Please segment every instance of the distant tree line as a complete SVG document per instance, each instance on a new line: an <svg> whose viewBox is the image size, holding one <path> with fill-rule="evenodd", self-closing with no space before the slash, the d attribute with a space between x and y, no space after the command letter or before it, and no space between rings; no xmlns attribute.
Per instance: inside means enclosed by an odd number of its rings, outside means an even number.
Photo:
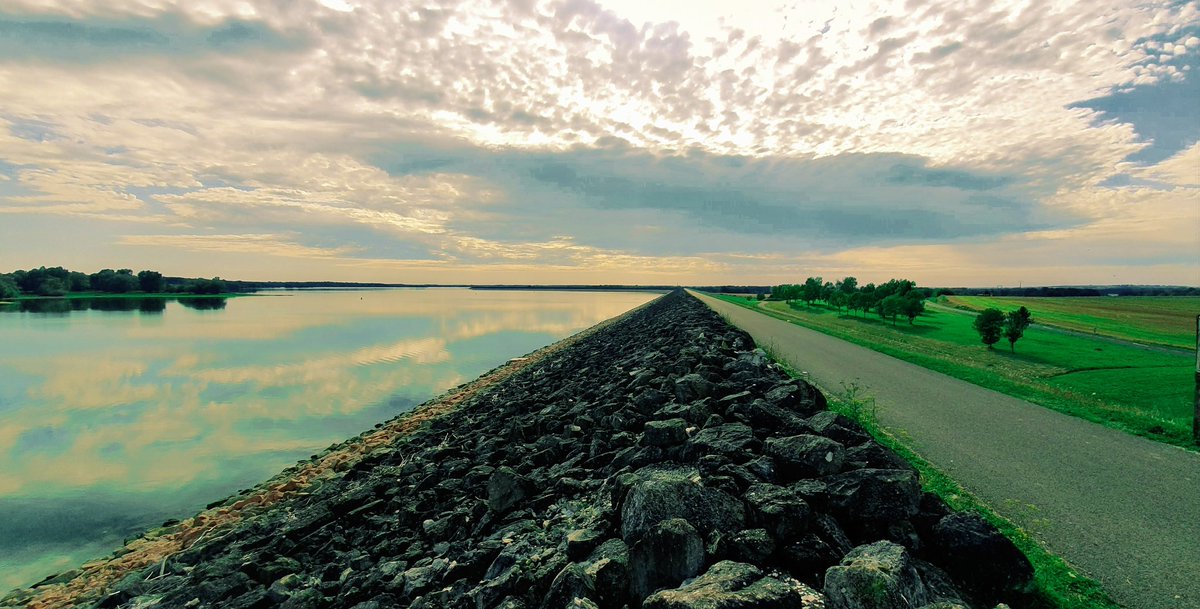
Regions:
<svg viewBox="0 0 1200 609"><path fill-rule="evenodd" d="M904 316L912 324L915 318L924 312L924 300L931 295L929 290L917 287L915 282L904 279L892 279L880 285L870 283L859 287L856 277L846 277L836 282L824 281L822 277L808 277L803 284L784 284L771 287L770 299L789 302L802 301L809 305L819 301L838 310L847 309L852 313L861 312L864 316L870 312L876 313L880 318L889 319L895 324L898 317Z"/></svg>
<svg viewBox="0 0 1200 609"><path fill-rule="evenodd" d="M124 294L129 293L171 293L201 295L227 293L231 287L218 277L210 279L167 278L157 271L145 270L135 273L130 269L104 269L95 273L88 274L59 267L43 267L0 274L0 298L14 298L20 296L63 296L74 293Z"/></svg>
<svg viewBox="0 0 1200 609"><path fill-rule="evenodd" d="M993 296L1004 297L1094 297L1115 295L1120 296L1200 296L1200 287L1144 285L1115 285L1111 286L1070 286L987 288L944 288L939 291L946 295Z"/></svg>

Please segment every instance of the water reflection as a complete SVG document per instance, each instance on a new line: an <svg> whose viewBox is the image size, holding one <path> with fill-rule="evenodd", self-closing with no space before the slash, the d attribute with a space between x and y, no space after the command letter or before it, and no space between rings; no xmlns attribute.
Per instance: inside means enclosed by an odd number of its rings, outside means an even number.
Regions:
<svg viewBox="0 0 1200 609"><path fill-rule="evenodd" d="M467 290L396 290L360 292L324 292L223 299L95 299L24 301L16 307L27 315L0 315L0 448L0 588L28 584L45 575L47 565L70 565L91 557L119 529L143 527L191 512L214 499L254 483L307 456L515 357L649 300L654 294L605 293L475 292ZM69 540L38 538L36 522L52 530L54 514L85 508L97 497L131 497L144 508L133 524L121 517L91 534L86 526ZM42 519L25 508L30 505L58 506Z"/></svg>
<svg viewBox="0 0 1200 609"><path fill-rule="evenodd" d="M186 307L196 310L220 310L226 307L227 298L219 297L182 297L172 298L150 297L145 298L135 297L99 297L95 298L56 298L25 300L0 304L0 312L12 312L60 315L81 311L138 312L148 314L161 314L166 310L168 302L174 301Z"/></svg>

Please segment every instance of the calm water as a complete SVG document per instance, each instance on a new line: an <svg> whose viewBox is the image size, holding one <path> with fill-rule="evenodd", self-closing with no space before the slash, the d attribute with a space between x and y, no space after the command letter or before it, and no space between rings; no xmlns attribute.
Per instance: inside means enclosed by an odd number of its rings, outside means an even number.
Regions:
<svg viewBox="0 0 1200 609"><path fill-rule="evenodd" d="M502 363L652 299L651 293L512 292L429 289L405 290L289 292L212 301L107 301L0 306L0 589L0 593L113 551L124 539L166 519L186 517L209 502L256 483L303 458L389 418Z"/></svg>

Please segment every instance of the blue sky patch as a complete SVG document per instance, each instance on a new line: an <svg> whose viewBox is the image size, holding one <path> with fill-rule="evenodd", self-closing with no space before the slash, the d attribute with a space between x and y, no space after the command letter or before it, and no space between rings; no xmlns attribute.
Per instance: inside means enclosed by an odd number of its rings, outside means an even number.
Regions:
<svg viewBox="0 0 1200 609"><path fill-rule="evenodd" d="M1167 81L1115 91L1108 95L1076 103L1068 107L1092 109L1100 113L1096 120L1097 125L1113 121L1131 124L1141 140L1149 146L1129 156L1128 160L1149 165L1155 164L1168 158L1200 141L1200 54L1194 50L1165 62L1182 70L1188 67L1181 82ZM1188 28L1183 36L1200 34L1200 29Z"/></svg>
<svg viewBox="0 0 1200 609"><path fill-rule="evenodd" d="M118 21L77 21L65 18L37 16L24 16L0 13L0 60L29 59L42 59L86 63L95 63L132 55L158 54L169 55L192 55L216 52L245 51L254 48L284 50L302 46L303 40L277 32L258 22L230 19L213 26L196 24L180 14L168 13L153 19L135 18Z"/></svg>

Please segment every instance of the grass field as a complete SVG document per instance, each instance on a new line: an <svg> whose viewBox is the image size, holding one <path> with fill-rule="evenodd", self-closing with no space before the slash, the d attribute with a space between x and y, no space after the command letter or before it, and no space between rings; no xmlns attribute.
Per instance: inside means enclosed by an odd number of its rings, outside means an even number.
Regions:
<svg viewBox="0 0 1200 609"><path fill-rule="evenodd" d="M1007 312L1023 305L1030 310L1036 323L1137 342L1185 348L1195 348L1196 316L1200 314L1200 297L1100 297L1078 298L1022 298L967 296L946 296L946 305L976 311L993 307Z"/></svg>
<svg viewBox="0 0 1200 609"><path fill-rule="evenodd" d="M1194 355L1188 352L1144 348L1095 337L1029 328L1012 354L1003 340L993 351L984 347L972 326L973 316L953 311L929 310L911 325L903 321L894 326L871 314L865 317L841 314L827 307L767 301L761 304L733 296L722 299L785 319L961 379L1076 416L1164 442L1195 449L1191 435Z"/></svg>

